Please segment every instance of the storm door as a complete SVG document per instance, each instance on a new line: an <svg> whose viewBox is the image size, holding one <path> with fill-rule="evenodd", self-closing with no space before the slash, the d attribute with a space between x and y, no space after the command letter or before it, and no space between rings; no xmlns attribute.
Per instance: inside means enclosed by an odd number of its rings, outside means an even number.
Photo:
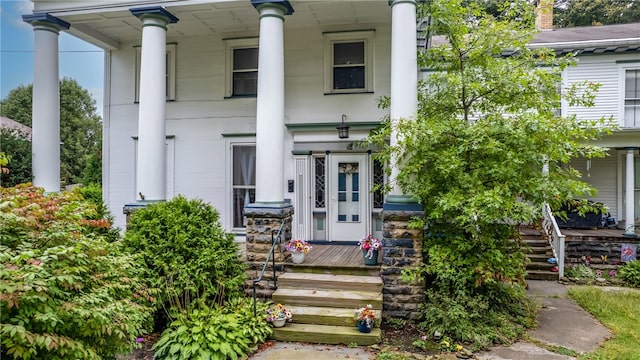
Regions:
<svg viewBox="0 0 640 360"><path fill-rule="evenodd" d="M367 154L330 154L328 174L330 180L329 195L330 201L327 220L329 231L329 241L356 241L368 233L371 211L369 207L370 187L368 159Z"/></svg>

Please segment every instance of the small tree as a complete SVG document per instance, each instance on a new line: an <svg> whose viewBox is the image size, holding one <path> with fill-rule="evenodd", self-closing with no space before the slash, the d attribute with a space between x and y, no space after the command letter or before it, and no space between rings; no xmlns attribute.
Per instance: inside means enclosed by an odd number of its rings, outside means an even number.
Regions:
<svg viewBox="0 0 640 360"><path fill-rule="evenodd" d="M597 85L586 83L559 94L560 72L572 62L567 58L557 59L551 50L527 48L532 36L533 10L526 1L516 1L501 9L499 18L488 15L477 6L462 7L460 0L433 0L429 5L434 21L432 32L446 37L447 43L430 49L420 56L422 66L432 72L420 86L420 106L416 119L401 119L395 127L399 141L397 146L386 145L389 126L369 139L385 145L379 156L388 162L392 157L398 159L400 171L396 180L405 193L417 196L423 202L427 229L424 265L411 276L425 276L427 287L423 326L458 340L473 342L480 348L495 342L509 342L533 322L533 307L527 300L521 285L524 279L526 258L516 242L509 240L519 237L513 224L530 223L539 217L541 204L546 201L555 204L567 198L592 191L588 185L580 181L578 173L567 164L570 158L604 156L605 150L586 143L606 130L603 121L587 121L555 115L562 95L572 104L591 105ZM549 176L542 171L545 165L549 167Z"/></svg>
<svg viewBox="0 0 640 360"><path fill-rule="evenodd" d="M102 130L100 117L96 112L95 102L91 97L88 91L80 86L75 80L66 77L60 81L60 133L62 145L60 154L61 168L61 181L64 185L81 183L84 177L94 182L97 174L101 174L101 164L91 158L100 155ZM32 126L32 102L33 88L31 84L27 86L20 86L10 91L6 98L0 100L0 115L5 116L30 127ZM11 152L14 158L18 157L28 163L29 170L31 168L31 149L27 152L23 145ZM16 170L16 174L26 175L28 173ZM14 185L20 182L12 181L10 185ZM8 151L3 142L3 151ZM24 161L16 162L21 165ZM98 164L99 168L93 169ZM30 181L30 170L28 176ZM89 164L92 160L93 164Z"/></svg>

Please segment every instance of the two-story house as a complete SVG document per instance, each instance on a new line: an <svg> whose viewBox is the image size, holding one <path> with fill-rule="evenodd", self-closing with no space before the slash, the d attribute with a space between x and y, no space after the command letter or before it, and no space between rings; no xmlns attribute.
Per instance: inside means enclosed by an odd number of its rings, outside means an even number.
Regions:
<svg viewBox="0 0 640 360"><path fill-rule="evenodd" d="M34 183L54 192L57 186L55 125L57 81L57 36L63 30L105 49L103 184L105 198L118 226L124 227L123 207L131 204L169 199L178 194L204 199L219 210L226 230L243 234L245 226L244 208L251 203L294 207L293 235L299 238L337 241L356 240L368 233L381 233L382 193L370 194L371 185L384 181L382 167L371 159L371 150L354 147L353 142L363 138L390 112L376 107L379 96L392 96L391 118L413 116L417 107L416 4L415 0L373 1L191 0L171 1L35 1L34 13L23 18L33 26L35 35L34 116Z"/></svg>
<svg viewBox="0 0 640 360"><path fill-rule="evenodd" d="M619 129L595 143L610 148L608 157L600 159L575 159L571 164L583 174L583 180L595 187L599 192L591 199L607 205L612 216L618 220L626 235L633 236L634 232L633 223L638 224L640 213L640 156L637 152L640 148L640 23L629 24L567 28L542 31L535 36L531 46L542 46L552 48L560 55L571 53L575 55L576 66L567 68L563 74L563 89L577 82L590 81L601 85L595 99L595 106L588 108L573 106L563 102L561 111L562 115L574 115L586 119L610 118Z"/></svg>

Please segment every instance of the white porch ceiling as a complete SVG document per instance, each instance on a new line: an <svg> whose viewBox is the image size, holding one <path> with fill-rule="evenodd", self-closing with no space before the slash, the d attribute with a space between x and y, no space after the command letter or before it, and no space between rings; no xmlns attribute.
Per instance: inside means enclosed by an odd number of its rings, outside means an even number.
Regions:
<svg viewBox="0 0 640 360"><path fill-rule="evenodd" d="M259 30L259 22L258 13L248 0L225 1L187 0L176 1L137 2L92 8L74 9L58 9L48 11L53 15L71 23L70 33L104 48L118 48L122 42L135 42L141 40L141 21L129 12L130 8L144 6L161 5L180 19L177 23L169 25L167 36L168 40L184 37L200 36L216 34L223 37L256 36ZM290 0L294 10L294 14L285 17L285 29L312 27L316 27L323 31L334 31L352 29L354 24L366 25L390 21L391 11L387 0L326 1ZM45 8L37 11L47 11Z"/></svg>

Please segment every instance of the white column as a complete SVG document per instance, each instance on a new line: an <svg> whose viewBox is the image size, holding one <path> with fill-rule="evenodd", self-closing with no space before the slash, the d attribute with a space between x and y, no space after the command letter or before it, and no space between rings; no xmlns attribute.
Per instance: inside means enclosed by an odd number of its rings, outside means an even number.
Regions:
<svg viewBox="0 0 640 360"><path fill-rule="evenodd" d="M284 16L287 10L285 7L275 3L262 3L256 7L260 14L259 58L258 65L257 101L256 122L256 203L284 203L284 107L285 103L284 84Z"/></svg>
<svg viewBox="0 0 640 360"><path fill-rule="evenodd" d="M138 130L138 141L136 179L136 193L139 200L166 200L166 151L165 147L166 137L166 32L168 23L174 23L178 20L163 8L159 7L130 9L132 13L143 21L140 69Z"/></svg>
<svg viewBox="0 0 640 360"><path fill-rule="evenodd" d="M416 14L416 0L394 0L390 2L392 8L391 61L390 117L392 122L392 129L390 139L390 145L395 146L398 142L396 127L399 119L404 118L413 118L417 113L418 103L417 96L417 37ZM390 182L393 186L390 195L401 195L402 193L395 181L399 172L399 165L396 160L392 158Z"/></svg>
<svg viewBox="0 0 640 360"><path fill-rule="evenodd" d="M31 24L34 30L34 68L32 118L32 165L33 185L44 188L45 192L60 192L60 108L59 77L58 40L60 30L69 29L69 24L48 14L23 15L23 20Z"/></svg>
<svg viewBox="0 0 640 360"><path fill-rule="evenodd" d="M634 156L635 148L630 148L626 150L626 163L625 186L625 236L635 236L635 227L634 223L635 219L634 208L635 203L634 194L634 187L635 183L634 178L635 171L634 170Z"/></svg>

